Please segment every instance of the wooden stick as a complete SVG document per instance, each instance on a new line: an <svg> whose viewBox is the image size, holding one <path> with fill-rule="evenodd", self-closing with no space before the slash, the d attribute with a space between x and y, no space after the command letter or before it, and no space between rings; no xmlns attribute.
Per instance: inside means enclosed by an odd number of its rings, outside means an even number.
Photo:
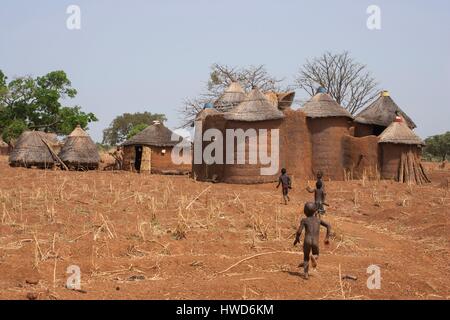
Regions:
<svg viewBox="0 0 450 320"><path fill-rule="evenodd" d="M339 277L340 285L341 293L344 299L346 299L345 297L345 293L343 288L342 277L341 270L341 266L339 263L339 267L338 269L339 273Z"/></svg>
<svg viewBox="0 0 450 320"><path fill-rule="evenodd" d="M304 254L300 252L282 251L271 251L273 252L268 252L256 254L252 256L245 258L237 262L226 269L217 273L218 274L222 274L227 272L233 268L244 262L257 257L265 255L275 254L279 253L294 254L302 254L300 255Z"/></svg>
<svg viewBox="0 0 450 320"><path fill-rule="evenodd" d="M185 210L189 209L192 204L204 193L212 187L210 186L209 186L200 193L186 206Z"/></svg>
<svg viewBox="0 0 450 320"><path fill-rule="evenodd" d="M64 169L68 171L69 169L64 163L53 150L49 144L45 139L41 138L42 142L46 145L53 157L62 165Z"/></svg>

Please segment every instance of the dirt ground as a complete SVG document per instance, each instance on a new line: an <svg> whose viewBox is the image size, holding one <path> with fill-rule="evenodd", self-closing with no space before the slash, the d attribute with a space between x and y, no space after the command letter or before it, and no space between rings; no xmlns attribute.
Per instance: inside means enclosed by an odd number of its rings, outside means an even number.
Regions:
<svg viewBox="0 0 450 320"><path fill-rule="evenodd" d="M200 183L183 176L140 175L126 172L71 172L10 168L3 156L0 161L0 299L450 299L449 229L450 195L448 191L449 169L440 169L435 165L427 164L433 183L425 186L412 186L386 181L327 182L328 201L331 205L325 217L332 225L335 234L329 247L323 244L324 229L321 234L321 253L318 268L311 272L310 280L304 280L297 265L302 259L301 248L292 246L304 202L313 198L304 190L308 182L295 180L289 206L282 205L280 191L272 184L250 186ZM81 271L81 291L66 290L67 268L73 265L79 266ZM367 286L367 267L378 264L381 271L381 289L370 290ZM356 276L357 280L341 279L338 274Z"/></svg>

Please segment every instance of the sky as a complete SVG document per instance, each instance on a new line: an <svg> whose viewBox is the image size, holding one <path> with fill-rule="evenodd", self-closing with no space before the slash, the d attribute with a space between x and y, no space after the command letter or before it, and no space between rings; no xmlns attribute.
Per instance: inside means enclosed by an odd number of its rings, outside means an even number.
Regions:
<svg viewBox="0 0 450 320"><path fill-rule="evenodd" d="M379 83L379 88L389 90L393 99L417 124L416 132L423 138L450 130L450 1L442 0L360 0L296 1L234 0L220 1L192 0L188 1L110 0L39 0L0 0L0 68L10 79L24 75L39 76L55 70L64 70L78 92L77 98L63 101L63 105L80 105L84 111L96 114L100 121L90 124L90 133L96 142L102 140L102 132L116 116L126 112L166 113L168 127L175 128L180 124L179 110L185 98L195 97L204 90L212 63L219 63L240 67L264 64L269 72L279 78L283 78L286 85L293 84L295 75L304 62L327 51L336 52L349 51L356 60L365 64ZM69 30L65 24L69 16L66 12L69 5L78 5L81 11L81 30ZM381 30L370 30L366 23L369 15L366 11L371 4L380 7ZM297 90L297 100L307 96L303 91Z"/></svg>

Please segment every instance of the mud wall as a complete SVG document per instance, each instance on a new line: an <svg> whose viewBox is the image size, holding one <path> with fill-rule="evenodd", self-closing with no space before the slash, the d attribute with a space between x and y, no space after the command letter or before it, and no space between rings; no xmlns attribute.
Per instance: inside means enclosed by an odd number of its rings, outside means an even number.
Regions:
<svg viewBox="0 0 450 320"><path fill-rule="evenodd" d="M421 150L417 146L413 145L396 144L386 143L381 143L380 146L380 153L381 163L380 161L381 169L381 178L386 179L391 179L398 180L399 169L401 158L402 153L406 153L410 150L421 158Z"/></svg>
<svg viewBox="0 0 450 320"><path fill-rule="evenodd" d="M308 118L307 121L308 127L311 134L312 152L312 172L317 173L320 169L323 173L325 179L340 180L344 180L344 169L343 160L342 139L343 137L349 135L349 129L351 124L348 118L344 117L330 117L326 118Z"/></svg>
<svg viewBox="0 0 450 320"><path fill-rule="evenodd" d="M368 136L373 135L373 130L374 130L372 125L357 123L358 122L354 122L354 129L355 127L354 136L357 137L364 137Z"/></svg>
<svg viewBox="0 0 450 320"><path fill-rule="evenodd" d="M293 181L297 179L304 180L313 178L312 165L312 153L311 136L308 129L306 115L300 110L295 111L289 108L284 110L285 118L280 127L281 154L281 160L280 167L286 168Z"/></svg>
<svg viewBox="0 0 450 320"><path fill-rule="evenodd" d="M374 136L360 137L345 136L342 138L343 158L343 165L349 179L360 179L365 175L369 178L373 178L377 177L379 168L378 145L378 137Z"/></svg>
<svg viewBox="0 0 450 320"><path fill-rule="evenodd" d="M232 164L225 164L223 179L224 182L229 183L251 184L256 183L264 183L277 181L281 168L280 164L286 161L280 151L281 145L281 136L279 131L280 139L277 143L278 148L272 149L272 129L280 129L283 120L270 120L268 121L249 122L231 121L227 122L226 129L233 129L231 130L241 129L245 131L249 129L253 129L257 131L258 150L257 162L254 164L249 164L249 153L250 149L249 145L250 139L246 139L244 148L245 156L245 164ZM259 144L266 142L267 154L270 158L275 157L277 158L279 164L275 173L274 174L268 175L261 174L261 169L270 167L272 165L261 163L259 155ZM237 139L234 139L234 159L236 159L240 156ZM267 141L261 140L261 136L258 134L260 129L267 129ZM224 140L227 143L226 137Z"/></svg>

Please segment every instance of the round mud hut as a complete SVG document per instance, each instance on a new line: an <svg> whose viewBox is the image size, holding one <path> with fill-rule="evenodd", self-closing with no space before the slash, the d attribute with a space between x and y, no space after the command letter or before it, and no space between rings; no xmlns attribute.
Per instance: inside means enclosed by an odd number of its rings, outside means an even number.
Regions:
<svg viewBox="0 0 450 320"><path fill-rule="evenodd" d="M421 154L424 143L408 126L405 120L401 117L397 116L392 124L386 128L379 137L381 168L381 177L384 179L393 179L400 182L421 184L430 182L421 163Z"/></svg>
<svg viewBox="0 0 450 320"><path fill-rule="evenodd" d="M70 170L95 170L99 168L100 156L96 145L89 135L78 125L67 138L59 154L60 159L63 161Z"/></svg>
<svg viewBox="0 0 450 320"><path fill-rule="evenodd" d="M182 141L182 138L174 133L157 120L153 124L123 143L123 169L127 171L152 173L159 174L185 174L191 172L191 164L177 164L172 161L172 151L174 147ZM180 156L186 156L181 152ZM188 155L190 158L190 150Z"/></svg>
<svg viewBox="0 0 450 320"><path fill-rule="evenodd" d="M9 156L9 162L11 167L25 167L30 168L34 167L39 168L52 168L55 164L55 152L52 147L58 145L58 141L56 135L39 131L25 131L20 136L16 142L14 147Z"/></svg>
<svg viewBox="0 0 450 320"><path fill-rule="evenodd" d="M261 147L266 148L266 155L273 161L281 162L279 146L280 142L279 137L279 130L284 118L283 112L273 106L259 89L254 88L248 95L244 101L223 115L226 121L226 133L224 141L226 146L233 146L232 153L228 148L224 151L226 163L224 167L223 177L223 181L229 183L239 183L246 184L271 182L276 181L280 170L279 165L275 167L276 172L271 172L270 165L261 161L260 152ZM243 132L246 134L238 136L229 136L228 132L235 134L239 132ZM256 147L256 151L251 158L249 154L250 150L255 150Z"/></svg>
<svg viewBox="0 0 450 320"><path fill-rule="evenodd" d="M309 131L311 135L312 153L312 165L313 175L322 170L324 177L334 180L343 180L344 176L343 153L342 140L344 136L349 135L349 129L353 119L350 113L329 96L323 88L319 88L318 93L307 102L305 104L301 110L306 114Z"/></svg>
<svg viewBox="0 0 450 320"><path fill-rule="evenodd" d="M238 105L244 100L246 95L244 91L238 82L232 82L229 86L223 93L214 103L214 108L221 112L226 112Z"/></svg>
<svg viewBox="0 0 450 320"><path fill-rule="evenodd" d="M356 116L354 121L355 127L355 137L362 137L372 135L379 136L394 120L397 115L401 116L406 122L409 128L412 129L416 128L416 125L394 101L391 97L388 91L382 91L378 99L376 100Z"/></svg>

